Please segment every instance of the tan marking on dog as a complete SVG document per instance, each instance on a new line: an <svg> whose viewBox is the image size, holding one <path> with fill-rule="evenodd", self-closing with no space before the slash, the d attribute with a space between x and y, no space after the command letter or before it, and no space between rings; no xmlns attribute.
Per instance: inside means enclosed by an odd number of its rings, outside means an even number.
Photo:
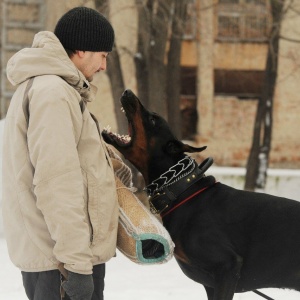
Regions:
<svg viewBox="0 0 300 300"><path fill-rule="evenodd" d="M179 240L173 242L175 243L174 255L176 258L177 259L181 261L186 264L190 264L190 262L188 258L184 252L182 248L182 246Z"/></svg>
<svg viewBox="0 0 300 300"><path fill-rule="evenodd" d="M133 121L135 129L136 138L135 139L134 145L131 149L126 155L125 157L141 172L144 178L145 182L148 182L148 162L149 158L147 146L147 135L146 135L142 120L140 111L140 107L139 106L133 117Z"/></svg>

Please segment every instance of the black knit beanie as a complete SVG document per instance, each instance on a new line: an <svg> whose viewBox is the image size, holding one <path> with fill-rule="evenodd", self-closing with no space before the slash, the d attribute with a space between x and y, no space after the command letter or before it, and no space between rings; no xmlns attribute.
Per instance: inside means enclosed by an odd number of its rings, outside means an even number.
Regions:
<svg viewBox="0 0 300 300"><path fill-rule="evenodd" d="M56 26L54 32L65 49L98 52L111 52L114 42L114 31L108 20L100 13L93 9L85 7L75 7L61 17Z"/></svg>

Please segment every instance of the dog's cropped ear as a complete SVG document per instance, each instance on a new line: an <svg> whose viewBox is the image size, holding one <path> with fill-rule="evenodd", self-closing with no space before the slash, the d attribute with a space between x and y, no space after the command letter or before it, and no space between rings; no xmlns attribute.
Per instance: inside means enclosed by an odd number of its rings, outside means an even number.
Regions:
<svg viewBox="0 0 300 300"><path fill-rule="evenodd" d="M194 147L187 144L182 144L184 145L183 152L193 153L200 152L204 151L207 147L208 146L198 147Z"/></svg>
<svg viewBox="0 0 300 300"><path fill-rule="evenodd" d="M172 155L178 154L186 152L191 153L200 152L206 149L208 147L206 146L198 148L197 147L193 147L178 140L173 140L168 142L165 148L166 152Z"/></svg>

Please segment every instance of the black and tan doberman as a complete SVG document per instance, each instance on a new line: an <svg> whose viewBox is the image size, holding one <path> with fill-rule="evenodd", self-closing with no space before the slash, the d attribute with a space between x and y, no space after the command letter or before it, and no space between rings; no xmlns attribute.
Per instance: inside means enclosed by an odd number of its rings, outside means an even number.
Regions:
<svg viewBox="0 0 300 300"><path fill-rule="evenodd" d="M205 172L213 162L210 157L199 165L189 156L185 154L203 151L206 147L196 148L183 143L175 137L165 120L157 114L148 111L131 90L126 90L121 97L121 103L128 119L129 137L123 137L104 130L102 134L106 142L112 145L141 172L145 180L152 210L160 215L175 244L175 257L184 274L191 279L204 285L209 300L231 300L234 294L264 288L284 288L300 290L300 203L296 201L261 193L249 192L235 189L216 181L213 176L205 176Z"/></svg>

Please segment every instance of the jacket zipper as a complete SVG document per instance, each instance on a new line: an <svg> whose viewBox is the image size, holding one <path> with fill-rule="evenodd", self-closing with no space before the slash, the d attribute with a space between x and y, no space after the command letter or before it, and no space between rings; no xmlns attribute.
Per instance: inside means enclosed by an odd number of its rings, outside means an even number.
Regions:
<svg viewBox="0 0 300 300"><path fill-rule="evenodd" d="M89 197L87 194L87 214L89 223L91 230L90 242L93 243L94 235L94 231L93 226L92 224L90 215L89 210L89 204L88 206L89 202Z"/></svg>

